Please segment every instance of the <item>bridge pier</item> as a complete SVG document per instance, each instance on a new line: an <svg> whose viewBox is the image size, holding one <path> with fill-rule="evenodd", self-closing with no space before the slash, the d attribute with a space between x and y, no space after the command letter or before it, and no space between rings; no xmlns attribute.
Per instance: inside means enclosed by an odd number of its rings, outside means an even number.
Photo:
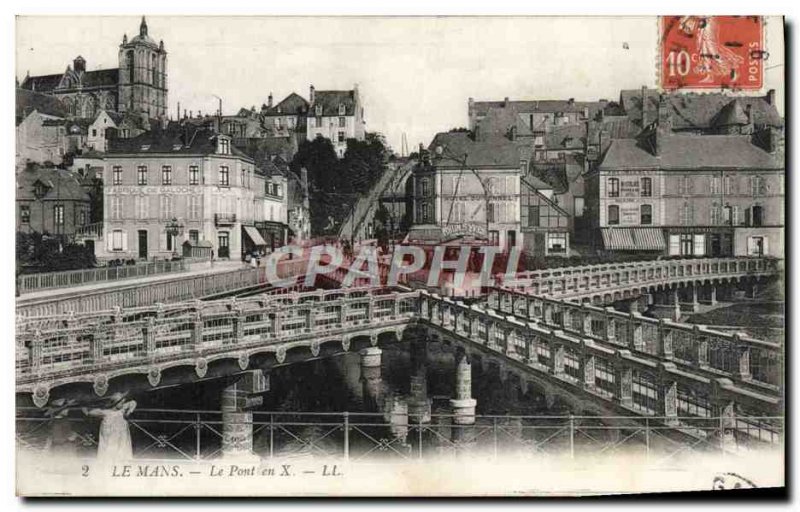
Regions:
<svg viewBox="0 0 800 512"><path fill-rule="evenodd" d="M428 349L426 340L415 340L411 342L411 357L410 396L408 402L408 413L410 421L414 423L430 423L431 419L431 404L428 398L427 383L427 353Z"/></svg>
<svg viewBox="0 0 800 512"><path fill-rule="evenodd" d="M369 347L364 349L360 353L360 358L361 381L363 392L363 398L366 409L372 411L377 410L378 406L381 402L381 390L382 386L381 369L381 364L382 350L377 347Z"/></svg>
<svg viewBox="0 0 800 512"><path fill-rule="evenodd" d="M253 451L253 433L252 412L246 409L262 403L262 396L255 397L251 395L262 393L268 390L268 381L262 370L253 370L246 372L234 383L223 389L221 406L222 414L222 457L227 458L233 458L254 457Z"/></svg>
<svg viewBox="0 0 800 512"><path fill-rule="evenodd" d="M461 349L456 353L455 390L455 397L449 401L453 415L453 443L463 443L467 438L468 428L464 428L475 424L475 416L476 400L471 397L471 364L468 354Z"/></svg>

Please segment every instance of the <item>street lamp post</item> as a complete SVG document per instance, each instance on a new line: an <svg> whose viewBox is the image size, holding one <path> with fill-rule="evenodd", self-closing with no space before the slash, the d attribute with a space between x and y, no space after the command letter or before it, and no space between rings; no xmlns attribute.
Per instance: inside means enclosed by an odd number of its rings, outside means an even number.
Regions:
<svg viewBox="0 0 800 512"><path fill-rule="evenodd" d="M166 231L168 238L168 248L171 248L174 257L177 253L175 245L175 237L183 233L183 225L179 223L178 219L174 216L166 225Z"/></svg>

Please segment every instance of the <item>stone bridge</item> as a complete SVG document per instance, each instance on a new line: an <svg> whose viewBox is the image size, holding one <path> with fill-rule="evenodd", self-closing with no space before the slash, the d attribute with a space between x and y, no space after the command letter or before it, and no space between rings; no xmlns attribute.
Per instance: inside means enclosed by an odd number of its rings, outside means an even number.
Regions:
<svg viewBox="0 0 800 512"><path fill-rule="evenodd" d="M721 418L730 427L751 432L747 418L783 415L782 345L738 335L571 302L530 296L512 290L492 289L488 304L467 304L418 290L374 288L364 289L328 290L206 302L197 301L144 308L18 319L16 343L16 378L18 395L31 397L35 405L42 408L53 397L79 394L104 396L110 392L189 383L212 378L229 378L279 365L332 355L349 350L362 350L362 365L374 365L382 344L400 341L409 326L422 333L421 342L448 342L458 346L457 397L452 401L454 412L467 425L474 416L475 404L470 395L470 365L474 356L496 360L503 371L579 405L581 410L604 415L634 415L661 422L680 431L691 428L691 419Z"/></svg>

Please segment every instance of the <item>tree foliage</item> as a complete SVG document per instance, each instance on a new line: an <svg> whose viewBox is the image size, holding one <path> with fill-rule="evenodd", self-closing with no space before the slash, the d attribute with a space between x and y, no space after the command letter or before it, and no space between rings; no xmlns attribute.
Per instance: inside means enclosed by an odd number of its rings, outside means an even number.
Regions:
<svg viewBox="0 0 800 512"><path fill-rule="evenodd" d="M62 238L36 232L31 233L17 232L16 237L16 257L18 273L62 271L90 268L94 267L96 263L95 257L92 251L84 245L66 242Z"/></svg>
<svg viewBox="0 0 800 512"><path fill-rule="evenodd" d="M346 150L342 159L338 159L330 139L318 137L311 141L304 141L300 146L290 165L292 171L298 174L304 166L308 172L311 215L311 230L313 235L326 235L335 234L362 194L367 194L386 169L386 164L390 151L382 135L375 133L367 133L364 141L348 138Z"/></svg>

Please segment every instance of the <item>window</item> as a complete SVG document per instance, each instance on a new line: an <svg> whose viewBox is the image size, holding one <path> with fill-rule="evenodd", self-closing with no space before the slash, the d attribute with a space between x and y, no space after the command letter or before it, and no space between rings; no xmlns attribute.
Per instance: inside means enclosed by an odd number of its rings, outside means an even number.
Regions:
<svg viewBox="0 0 800 512"><path fill-rule="evenodd" d="M567 249L567 233L548 233L547 238L547 247L548 253L565 253Z"/></svg>
<svg viewBox="0 0 800 512"><path fill-rule="evenodd" d="M694 242L694 256L703 256L705 253L705 235L701 234L696 234L693 236Z"/></svg>
<svg viewBox="0 0 800 512"><path fill-rule="evenodd" d="M688 176L683 176L679 178L679 189L678 191L679 195L691 195L693 191L693 183L692 179Z"/></svg>
<svg viewBox="0 0 800 512"><path fill-rule="evenodd" d="M320 117L316 117L314 121L314 124L316 128L318 128L322 127L322 118ZM319 110L321 111L321 107Z"/></svg>
<svg viewBox="0 0 800 512"><path fill-rule="evenodd" d="M222 154L230 154L230 140L226 138L220 136L219 141L219 153Z"/></svg>
<svg viewBox="0 0 800 512"><path fill-rule="evenodd" d="M199 167L194 165L189 167L189 184L192 185L198 185L199 183Z"/></svg>
<svg viewBox="0 0 800 512"><path fill-rule="evenodd" d="M424 196L428 196L429 194L429 182L427 178L421 180L421 195Z"/></svg>
<svg viewBox="0 0 800 512"><path fill-rule="evenodd" d="M644 204L640 206L640 223L643 225L647 225L652 224L652 205Z"/></svg>
<svg viewBox="0 0 800 512"><path fill-rule="evenodd" d="M757 205L752 207L751 220L752 218L752 226L757 227L762 226L763 220L763 208Z"/></svg>
<svg viewBox="0 0 800 512"><path fill-rule="evenodd" d="M189 198L189 218L194 220L199 219L200 215L200 203L202 196L196 195L190 195Z"/></svg>
<svg viewBox="0 0 800 512"><path fill-rule="evenodd" d="M693 243L693 238L691 234L680 234L680 255L692 255L694 246Z"/></svg>
<svg viewBox="0 0 800 512"><path fill-rule="evenodd" d="M139 186L147 185L147 166L138 166L137 169L137 182Z"/></svg>
<svg viewBox="0 0 800 512"><path fill-rule="evenodd" d="M30 223L30 206L28 205L20 205L20 217L21 223L26 224Z"/></svg>
<svg viewBox="0 0 800 512"><path fill-rule="evenodd" d="M719 195L721 192L721 178L718 176L712 176L710 179L710 195Z"/></svg>
<svg viewBox="0 0 800 512"><path fill-rule="evenodd" d="M242 169L240 173L240 186L244 188L245 187L246 179L246 170L244 169Z"/></svg>
<svg viewBox="0 0 800 512"><path fill-rule="evenodd" d="M747 243L748 256L763 256L768 254L767 245L767 238L760 236L754 236L748 238Z"/></svg>
<svg viewBox="0 0 800 512"><path fill-rule="evenodd" d="M727 205L722 208L722 223L726 225L731 225L732 223L732 208L728 205Z"/></svg>
<svg viewBox="0 0 800 512"><path fill-rule="evenodd" d="M282 195L282 188L280 184L275 184L274 186L275 194L276 196L281 197Z"/></svg>
<svg viewBox="0 0 800 512"><path fill-rule="evenodd" d="M608 214L607 225L619 225L619 205L608 205Z"/></svg>
<svg viewBox="0 0 800 512"><path fill-rule="evenodd" d="M197 230L189 230L189 239L193 244L197 244L199 241L199 231Z"/></svg>
<svg viewBox="0 0 800 512"><path fill-rule="evenodd" d="M652 178L646 177L641 179L641 197L652 197Z"/></svg>
<svg viewBox="0 0 800 512"><path fill-rule="evenodd" d="M86 211L82 210L79 213L78 222L79 226L80 224L81 226L86 224Z"/></svg>
<svg viewBox="0 0 800 512"><path fill-rule="evenodd" d="M693 213L691 203L685 202L681 208L679 216L680 216L680 225L688 225L692 224L693 218Z"/></svg>
<svg viewBox="0 0 800 512"><path fill-rule="evenodd" d="M578 196L574 198L574 217L583 217L584 213L585 205L583 197Z"/></svg>
<svg viewBox="0 0 800 512"><path fill-rule="evenodd" d="M735 188L735 181L730 175L724 177L724 191L725 195L730 195L736 193Z"/></svg>
<svg viewBox="0 0 800 512"><path fill-rule="evenodd" d="M342 128L346 127L346 118L344 117L339 117L338 120L338 125L341 129Z"/></svg>
<svg viewBox="0 0 800 512"><path fill-rule="evenodd" d="M146 195L143 195L135 197L135 207L138 219L149 219L149 204L150 196Z"/></svg>
<svg viewBox="0 0 800 512"><path fill-rule="evenodd" d="M169 219L173 217L173 205L172 196L168 195L160 195L160 219Z"/></svg>
<svg viewBox="0 0 800 512"><path fill-rule="evenodd" d="M123 198L120 196L111 196L111 210L110 215L112 220L118 220L122 218L122 212L123 204L122 206Z"/></svg>
<svg viewBox="0 0 800 512"><path fill-rule="evenodd" d="M607 197L619 197L619 178L608 178L608 186Z"/></svg>
<svg viewBox="0 0 800 512"><path fill-rule="evenodd" d="M732 207L731 216L731 224L735 226L735 225L739 225L741 222L741 217L740 210L739 206L735 205Z"/></svg>
<svg viewBox="0 0 800 512"><path fill-rule="evenodd" d="M346 108L344 104L342 103L340 103L338 108L338 112L340 116L341 116L345 115L346 111Z"/></svg>
<svg viewBox="0 0 800 512"><path fill-rule="evenodd" d="M680 255L681 244L680 241L680 236L676 234L669 235L669 255L673 256Z"/></svg>
<svg viewBox="0 0 800 512"><path fill-rule="evenodd" d="M168 165L164 165L162 168L162 185L172 185L172 167Z"/></svg>
<svg viewBox="0 0 800 512"><path fill-rule="evenodd" d="M345 132L341 131L338 132L338 138L337 136L338 143L344 143L345 141Z"/></svg>
<svg viewBox="0 0 800 512"><path fill-rule="evenodd" d="M112 233L112 251L123 251L123 234L122 230L114 230Z"/></svg>
<svg viewBox="0 0 800 512"><path fill-rule="evenodd" d="M219 171L219 186L229 186L229 166L220 166Z"/></svg>
<svg viewBox="0 0 800 512"><path fill-rule="evenodd" d="M710 225L717 225L722 224L723 210L719 205L715 203L711 206L710 215Z"/></svg>
<svg viewBox="0 0 800 512"><path fill-rule="evenodd" d="M92 137L96 137L97 135L97 131L96 129L92 129Z"/></svg>
<svg viewBox="0 0 800 512"><path fill-rule="evenodd" d="M528 227L540 227L540 210L539 206L528 206Z"/></svg>
<svg viewBox="0 0 800 512"><path fill-rule="evenodd" d="M122 167L120 166L114 166L112 169L112 184L115 185L121 185L122 183Z"/></svg>

